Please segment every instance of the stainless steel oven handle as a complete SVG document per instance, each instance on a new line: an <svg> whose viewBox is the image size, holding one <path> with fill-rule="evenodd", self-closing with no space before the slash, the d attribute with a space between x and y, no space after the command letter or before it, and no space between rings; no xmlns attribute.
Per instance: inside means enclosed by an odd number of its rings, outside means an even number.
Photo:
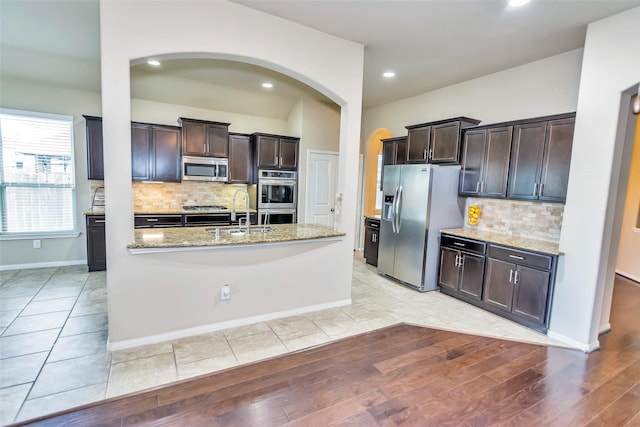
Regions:
<svg viewBox="0 0 640 427"><path fill-rule="evenodd" d="M259 182L261 186L268 185L293 185L293 186L297 185L297 181L293 180L285 179L287 180L267 179L260 179Z"/></svg>

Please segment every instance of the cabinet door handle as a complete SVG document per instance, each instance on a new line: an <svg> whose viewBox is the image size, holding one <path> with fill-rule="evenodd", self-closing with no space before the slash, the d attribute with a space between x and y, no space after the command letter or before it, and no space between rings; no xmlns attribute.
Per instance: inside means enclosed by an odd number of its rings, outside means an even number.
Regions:
<svg viewBox="0 0 640 427"><path fill-rule="evenodd" d="M278 163L278 157L276 153L274 156L274 165L277 165Z"/></svg>
<svg viewBox="0 0 640 427"><path fill-rule="evenodd" d="M543 185L545 184L540 183L538 186L538 195L540 198L543 194Z"/></svg>
<svg viewBox="0 0 640 427"><path fill-rule="evenodd" d="M459 255L456 254L455 257L454 266L458 267Z"/></svg>
<svg viewBox="0 0 640 427"><path fill-rule="evenodd" d="M520 260L524 260L524 257L515 255L511 255L510 253L509 257L512 258Z"/></svg>
<svg viewBox="0 0 640 427"><path fill-rule="evenodd" d="M485 191L485 186L486 182L481 182L480 191L483 192Z"/></svg>
<svg viewBox="0 0 640 427"><path fill-rule="evenodd" d="M515 271L514 279L513 284L514 282L514 285L518 283L519 278L519 274L518 271Z"/></svg>
<svg viewBox="0 0 640 427"><path fill-rule="evenodd" d="M433 159L433 151L431 148L429 151L429 159Z"/></svg>
<svg viewBox="0 0 640 427"><path fill-rule="evenodd" d="M533 188L533 196L537 196L538 194L537 195L538 189L538 184L536 183L534 183Z"/></svg>
<svg viewBox="0 0 640 427"><path fill-rule="evenodd" d="M513 273L514 273L513 269L510 269L509 282L511 283L513 279Z"/></svg>
<svg viewBox="0 0 640 427"><path fill-rule="evenodd" d="M480 181L477 181L476 186L476 193L479 193L480 191Z"/></svg>
<svg viewBox="0 0 640 427"><path fill-rule="evenodd" d="M423 151L423 160L426 160L427 158L427 151L426 147Z"/></svg>
<svg viewBox="0 0 640 427"><path fill-rule="evenodd" d="M93 222L98 223L104 223L107 221L103 220L96 220Z"/></svg>
<svg viewBox="0 0 640 427"><path fill-rule="evenodd" d="M377 241L376 236L376 234L372 234L372 242L375 243Z"/></svg>
<svg viewBox="0 0 640 427"><path fill-rule="evenodd" d="M148 222L158 222L158 219L149 218L145 220Z"/></svg>
<svg viewBox="0 0 640 427"><path fill-rule="evenodd" d="M457 242L453 242L453 245L462 247L466 247L466 244L461 243Z"/></svg>

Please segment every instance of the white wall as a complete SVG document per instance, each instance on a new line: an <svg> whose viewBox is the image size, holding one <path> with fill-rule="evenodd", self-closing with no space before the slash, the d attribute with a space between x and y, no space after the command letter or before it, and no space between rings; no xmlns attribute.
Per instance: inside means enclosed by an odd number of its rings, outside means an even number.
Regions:
<svg viewBox="0 0 640 427"><path fill-rule="evenodd" d="M131 99L131 114L132 120L136 121L163 124L177 126L179 117L185 117L189 118L230 123L229 130L231 132L248 133L259 132L280 134L286 132L288 126L286 121L277 119L212 110L197 108L189 106L163 103L137 99Z"/></svg>
<svg viewBox="0 0 640 427"><path fill-rule="evenodd" d="M173 332L177 329L204 327L242 316L258 316L289 307L344 302L350 298L353 231L354 227L357 159L361 114L363 47L226 1L207 2L191 1L171 2L102 0L100 4L101 17L102 93L103 130L105 142L105 180L107 204L107 249L110 343ZM345 193L345 215L339 228L347 232L346 239L324 246L314 242L303 251L284 246L261 249L256 267L249 261L255 252L242 249L181 254L131 255L125 246L133 240L132 190L130 179L130 140L129 63L134 59L181 52L209 52L215 57L247 61L285 73L317 89L342 106L340 126L340 191ZM237 277L263 287L274 296L268 300L249 286L241 299L233 297L222 313L211 297L229 277ZM175 27L176 22L189 22L189 31L165 31ZM188 304L194 300L211 302L205 307ZM331 265L331 269L318 269L318 264ZM341 58L339 67L335 66L335 57Z"/></svg>
<svg viewBox="0 0 640 427"><path fill-rule="evenodd" d="M556 335L567 337L591 348L598 347L597 337L601 322L601 310L605 293L610 294L616 262L609 257L613 239L616 199L609 194L616 192L622 163L622 154L629 115L627 94L625 111L620 110L622 93L639 83L640 77L640 34L637 30L640 19L640 7L590 24L586 35L567 199L559 248L567 254L560 261L550 327ZM604 306L608 308L611 304L605 301Z"/></svg>
<svg viewBox="0 0 640 427"><path fill-rule="evenodd" d="M20 240L3 240L1 244L0 269L19 268L30 266L81 264L86 263L86 242L84 217L81 213L91 205L89 182L87 178L87 160L85 130L85 121L81 114L100 115L101 107L100 94L85 91L73 90L46 85L11 79L3 77L0 81L0 105L5 108L59 114L72 115L74 119L74 143L76 194L76 213L78 228L81 234L77 237L48 239L41 239L41 249L33 249L32 239Z"/></svg>
<svg viewBox="0 0 640 427"><path fill-rule="evenodd" d="M364 112L362 138L365 142L378 128L387 128L396 136L407 135L405 126L414 124L460 116L465 116L481 120L485 124L517 119L576 111L582 53L579 49L562 54L423 94L378 107L369 109Z"/></svg>

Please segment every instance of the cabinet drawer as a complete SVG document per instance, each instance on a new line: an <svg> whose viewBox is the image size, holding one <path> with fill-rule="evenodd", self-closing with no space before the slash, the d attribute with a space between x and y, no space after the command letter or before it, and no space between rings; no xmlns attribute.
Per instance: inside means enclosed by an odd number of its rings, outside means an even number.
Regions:
<svg viewBox="0 0 640 427"><path fill-rule="evenodd" d="M88 216L86 217L87 221L87 226L92 227L104 227L105 221L105 216Z"/></svg>
<svg viewBox="0 0 640 427"><path fill-rule="evenodd" d="M483 242L456 237L451 236L444 234L441 237L441 246L472 252L480 254L484 254L486 249L486 244Z"/></svg>
<svg viewBox="0 0 640 427"><path fill-rule="evenodd" d="M134 224L135 228L165 227L180 227L183 225L182 220L182 215L135 215L134 219L135 223Z"/></svg>
<svg viewBox="0 0 640 427"><path fill-rule="evenodd" d="M184 215L184 226L202 226L215 225L226 226L230 225L230 214L204 214Z"/></svg>
<svg viewBox="0 0 640 427"><path fill-rule="evenodd" d="M551 270L552 266L552 257L540 254L494 245L489 245L489 257L503 260L509 262L521 265L525 265L542 269Z"/></svg>
<svg viewBox="0 0 640 427"><path fill-rule="evenodd" d="M379 229L380 227L380 220L375 219L365 218L365 227L370 228Z"/></svg>

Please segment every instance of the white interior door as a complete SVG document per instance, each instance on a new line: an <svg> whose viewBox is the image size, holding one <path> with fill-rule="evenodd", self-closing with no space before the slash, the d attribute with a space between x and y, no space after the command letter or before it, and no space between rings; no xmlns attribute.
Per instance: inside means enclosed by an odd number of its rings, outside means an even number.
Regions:
<svg viewBox="0 0 640 427"><path fill-rule="evenodd" d="M314 151L310 150L307 172L307 189L306 208L305 223L311 223L322 224L333 227L334 223L335 202L338 160L338 154L333 152L319 151Z"/></svg>

